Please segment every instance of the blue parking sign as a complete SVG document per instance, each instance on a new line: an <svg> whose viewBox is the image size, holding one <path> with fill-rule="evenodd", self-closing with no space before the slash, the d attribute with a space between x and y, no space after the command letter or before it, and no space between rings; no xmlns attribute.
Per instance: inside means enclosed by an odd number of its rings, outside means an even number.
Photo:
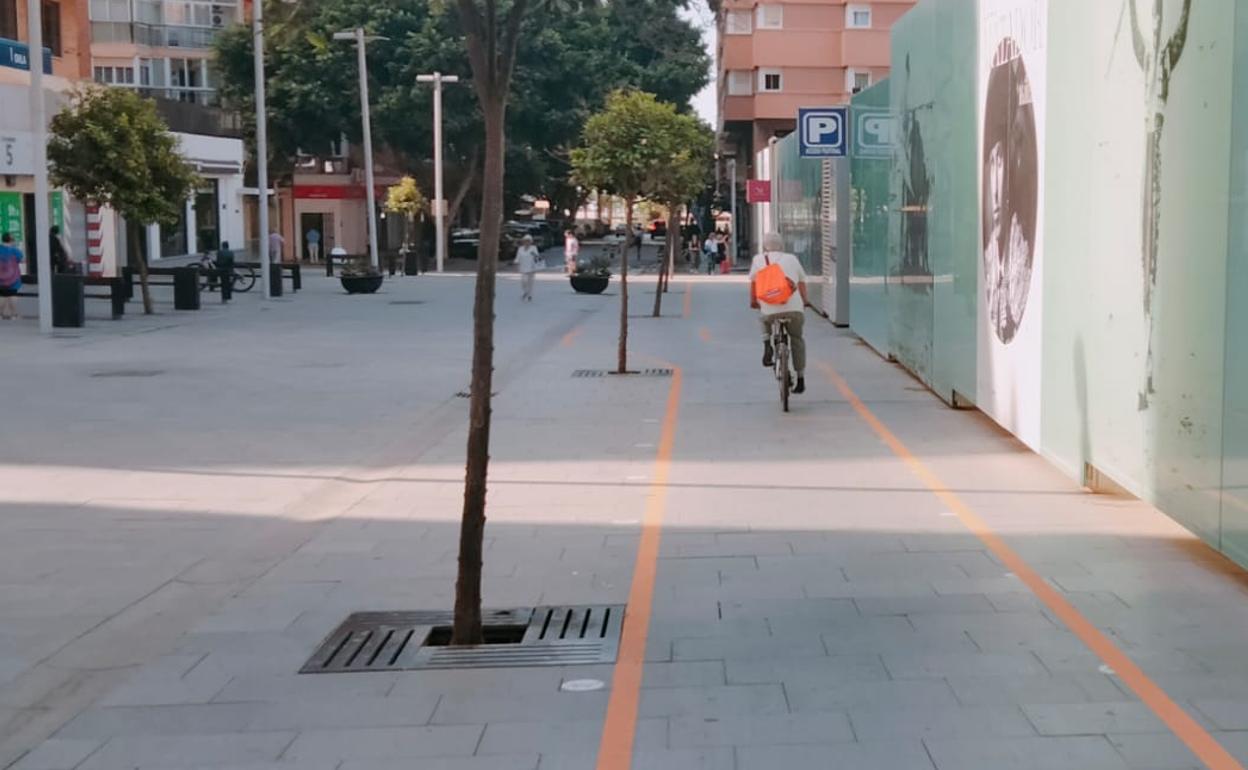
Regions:
<svg viewBox="0 0 1248 770"><path fill-rule="evenodd" d="M846 107L832 107L828 108L800 108L798 118L800 156L821 158L844 157L848 154L849 132L848 111Z"/></svg>

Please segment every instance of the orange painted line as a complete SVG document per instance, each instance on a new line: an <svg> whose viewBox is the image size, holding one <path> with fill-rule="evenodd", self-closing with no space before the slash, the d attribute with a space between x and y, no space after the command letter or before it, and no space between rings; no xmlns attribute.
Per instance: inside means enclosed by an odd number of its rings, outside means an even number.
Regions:
<svg viewBox="0 0 1248 770"><path fill-rule="evenodd" d="M692 295L693 283L686 283L683 304L683 318L687 319L691 318L692 312Z"/></svg>
<svg viewBox="0 0 1248 770"><path fill-rule="evenodd" d="M859 416L892 451L962 522L1011 571L1097 656L1101 659L1209 770L1244 770L1243 766L1115 644L1009 546L931 470L871 411L833 367L821 362L820 367Z"/></svg>
<svg viewBox="0 0 1248 770"><path fill-rule="evenodd" d="M674 367L655 465L655 470L646 505L617 661L613 673L612 686L595 770L627 770L631 768L647 641L652 608L662 530L683 378L681 369Z"/></svg>
<svg viewBox="0 0 1248 770"><path fill-rule="evenodd" d="M699 330L699 335L703 342L709 343L712 342L712 335L708 327L701 327Z"/></svg>
<svg viewBox="0 0 1248 770"><path fill-rule="evenodd" d="M560 343L562 347L571 347L583 331L582 327L578 326L564 335Z"/></svg>

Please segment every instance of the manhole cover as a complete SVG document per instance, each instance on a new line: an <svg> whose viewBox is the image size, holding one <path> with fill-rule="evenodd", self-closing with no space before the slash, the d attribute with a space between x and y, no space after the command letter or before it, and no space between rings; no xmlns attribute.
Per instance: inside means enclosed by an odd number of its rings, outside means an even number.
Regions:
<svg viewBox="0 0 1248 770"><path fill-rule="evenodd" d="M671 377L674 371L669 368L648 368L650 369L633 370L627 371L622 375L618 372L611 370L596 370L586 369L574 370L572 374L572 378L603 378L611 376L650 377Z"/></svg>
<svg viewBox="0 0 1248 770"><path fill-rule="evenodd" d="M623 605L599 606L541 607L530 609L498 610L483 613L486 644L474 647L449 647L452 613L436 611L396 612L366 612L351 614L321 645L299 672L304 674L433 669L523 667L607 664L616 662L624 613Z"/></svg>
<svg viewBox="0 0 1248 770"><path fill-rule="evenodd" d="M95 372L90 375L93 378L147 378L159 376L164 374L164 370L158 370L154 369L150 370L133 369L129 370L111 370Z"/></svg>

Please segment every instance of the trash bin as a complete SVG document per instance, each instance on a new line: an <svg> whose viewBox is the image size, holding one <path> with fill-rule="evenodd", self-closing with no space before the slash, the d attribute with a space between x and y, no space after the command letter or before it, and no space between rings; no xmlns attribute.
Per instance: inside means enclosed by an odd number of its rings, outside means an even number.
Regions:
<svg viewBox="0 0 1248 770"><path fill-rule="evenodd" d="M272 263L270 266L269 275L270 297L276 298L283 296L283 270L280 263Z"/></svg>
<svg viewBox="0 0 1248 770"><path fill-rule="evenodd" d="M420 271L420 256L418 250L405 250L401 252L403 260L404 274L410 276L418 275Z"/></svg>
<svg viewBox="0 0 1248 770"><path fill-rule="evenodd" d="M173 277L175 309L188 311L201 309L201 301L199 275L198 266L189 266L175 269Z"/></svg>
<svg viewBox="0 0 1248 770"><path fill-rule="evenodd" d="M69 274L53 274L51 282L53 326L57 328L79 328L84 326L85 316L85 282L82 276Z"/></svg>
<svg viewBox="0 0 1248 770"><path fill-rule="evenodd" d="M326 259L326 273L327 277L333 277L334 262L340 260L346 261L347 252L342 246L337 246L332 249Z"/></svg>

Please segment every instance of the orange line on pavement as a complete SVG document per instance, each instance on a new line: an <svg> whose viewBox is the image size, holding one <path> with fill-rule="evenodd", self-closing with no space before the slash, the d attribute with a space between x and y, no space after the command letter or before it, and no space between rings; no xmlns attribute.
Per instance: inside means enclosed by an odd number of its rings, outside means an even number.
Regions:
<svg viewBox="0 0 1248 770"><path fill-rule="evenodd" d="M578 326L565 334L560 343L562 347L571 347L583 331L582 327Z"/></svg>
<svg viewBox="0 0 1248 770"><path fill-rule="evenodd" d="M621 640L596 766L597 770L630 770L644 669L645 654L652 606L661 536L683 377L682 369L673 367L673 374L656 458L654 475L647 499Z"/></svg>
<svg viewBox="0 0 1248 770"><path fill-rule="evenodd" d="M689 319L692 314L692 293L693 285L691 282L685 284L685 290L683 304L683 319Z"/></svg>
<svg viewBox="0 0 1248 770"><path fill-rule="evenodd" d="M710 343L712 340L712 335L708 327L701 327L699 330L699 335L703 342Z"/></svg>
<svg viewBox="0 0 1248 770"><path fill-rule="evenodd" d="M821 362L821 367L846 400L875 433L909 468L962 522L1011 571L1095 654L1111 669L1196 756L1210 770L1245 770L1241 764L1116 645L1010 547L931 470L871 411L833 367Z"/></svg>

